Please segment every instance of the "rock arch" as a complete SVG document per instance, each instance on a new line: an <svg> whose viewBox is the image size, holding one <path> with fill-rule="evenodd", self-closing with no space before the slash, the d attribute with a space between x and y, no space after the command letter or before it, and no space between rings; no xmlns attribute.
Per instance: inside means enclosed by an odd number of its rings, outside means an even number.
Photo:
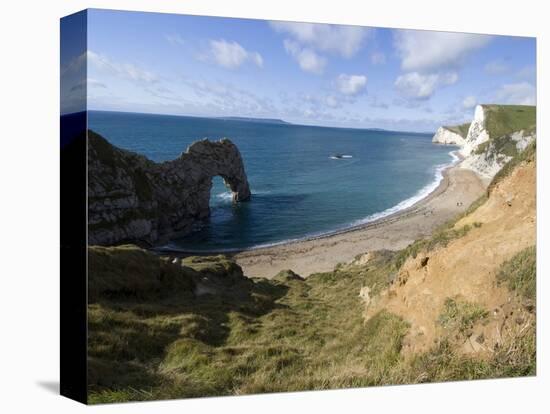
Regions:
<svg viewBox="0 0 550 414"><path fill-rule="evenodd" d="M176 236L185 235L210 215L209 202L213 176L221 176L232 192L234 203L250 200L251 193L242 158L236 145L226 138L214 142L206 139L193 143L177 159L161 163L155 163L138 154L118 148L96 133L88 131L88 235L90 244L116 244L126 242L143 242L149 244L158 244Z"/></svg>
<svg viewBox="0 0 550 414"><path fill-rule="evenodd" d="M249 185L240 153L237 147L228 138L224 138L219 141L213 142L206 139L196 142L189 146L186 152L181 154L180 158L175 161L176 168L181 168L190 172L190 174L197 173L201 175L198 180L200 182L207 180L211 181L214 176L221 176L226 184L233 193L233 201L237 202L248 200L251 196Z"/></svg>

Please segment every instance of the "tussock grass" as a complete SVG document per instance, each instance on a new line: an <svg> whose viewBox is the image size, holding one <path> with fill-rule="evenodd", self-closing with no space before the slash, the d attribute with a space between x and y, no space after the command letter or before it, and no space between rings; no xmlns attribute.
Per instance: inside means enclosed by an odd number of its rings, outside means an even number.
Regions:
<svg viewBox="0 0 550 414"><path fill-rule="evenodd" d="M164 259L160 258L154 254L132 245L125 245L117 247L109 247L93 246L88 249L89 274L88 293L89 302L94 303L100 298L118 298L131 297L142 299L158 298L175 291L182 292L191 292L195 286L192 277L195 272L191 268L186 269L175 265Z"/></svg>
<svg viewBox="0 0 550 414"><path fill-rule="evenodd" d="M362 287L369 286L374 296L387 286L399 255L385 251L372 254L367 263L341 265L332 272L314 274L304 280L291 271L281 272L274 280L248 279L240 275L224 256L185 259L182 267L196 287L207 277L217 293L196 295L185 290L174 290L151 296L128 295L116 296L100 290L96 302L89 305L89 365L90 403L95 403L319 389L524 375L534 372L534 329L523 332L522 337L511 340L488 361L465 357L457 353L451 344L442 341L428 352L405 359L400 354L403 340L409 329L407 322L386 311L381 311L365 322L363 318L364 304L358 294ZM462 332L486 316L485 311L474 304L450 298L439 321L451 331ZM144 273L157 267L138 266ZM164 259L152 255L158 262Z"/></svg>
<svg viewBox="0 0 550 414"><path fill-rule="evenodd" d="M138 296L114 297L110 295L99 296L97 303L89 305L90 325L90 363L93 373L90 377L90 403L102 402L315 389L335 388L384 383L389 370L400 363L401 340L407 331L407 324L395 315L383 311L364 324L363 303L358 294L362 286L370 286L375 293L387 285L392 254L388 251L373 255L367 266L347 265L333 272L315 274L304 280L291 271L282 272L275 280L249 279L235 275L231 286L223 283L224 275L219 269L232 269L224 257L186 259L183 264L195 271L193 282L199 284L206 273L214 286L223 288L215 294L183 295L178 291L149 300ZM148 272L150 268L138 266Z"/></svg>
<svg viewBox="0 0 550 414"><path fill-rule="evenodd" d="M465 334L472 329L475 323L486 318L489 314L489 312L478 304L453 298L447 298L444 304L444 309L438 319L439 324L446 329L449 330L457 331L462 334Z"/></svg>
<svg viewBox="0 0 550 414"><path fill-rule="evenodd" d="M503 263L497 275L497 280L501 283L505 283L510 290L516 292L525 299L536 302L536 246L531 246L521 251L515 255L509 260Z"/></svg>
<svg viewBox="0 0 550 414"><path fill-rule="evenodd" d="M489 359L481 359L461 354L450 341L444 339L429 351L415 356L409 365L403 368L398 377L403 383L434 382L440 382L462 380L472 380L490 378L504 378L536 375L536 340L534 327L530 326L527 330L515 337L510 338L495 352L493 357Z"/></svg>
<svg viewBox="0 0 550 414"><path fill-rule="evenodd" d="M370 286L373 296L388 285L398 255L385 251L372 254L368 263L342 265L332 272L314 274L304 280L291 271L281 272L275 280L249 279L232 270L229 284L221 269L233 269L224 256L208 258L188 258L182 265L196 287L207 277L218 292L198 295L176 290L152 296L99 294L96 302L89 305L89 365L90 403L97 403L269 392L307 390L523 375L534 372L534 330L528 330L497 352L493 361L485 361L464 357L443 340L428 352L405 360L401 355L402 342L409 325L399 317L386 311L381 311L365 322L363 318L364 305L358 294L362 286ZM453 299L449 300L439 321L450 330L461 332L485 316L485 311L474 304ZM143 273L149 272L151 267L139 266ZM164 260L152 255L158 261Z"/></svg>

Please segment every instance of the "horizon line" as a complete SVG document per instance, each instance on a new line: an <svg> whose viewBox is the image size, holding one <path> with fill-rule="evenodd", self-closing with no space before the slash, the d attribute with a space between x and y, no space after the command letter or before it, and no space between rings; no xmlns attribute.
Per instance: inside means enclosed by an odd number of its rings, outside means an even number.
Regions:
<svg viewBox="0 0 550 414"><path fill-rule="evenodd" d="M331 126L315 124L306 124L287 121L281 118L265 117L253 117L229 115L229 116L197 115L174 114L170 113L142 112L98 109L84 109L86 110L60 114L60 116L64 116L84 112L107 112L131 114L166 116L180 117L197 118L209 119L239 118L255 120L278 120L283 122L288 125L322 128L344 129L367 130L371 131L375 130L387 132L394 132L416 134L424 134L426 135L435 133L435 131L415 131L390 129L375 127L364 127L342 126ZM239 121L238 119L233 120L235 121ZM243 122L248 122L246 121L240 121Z"/></svg>

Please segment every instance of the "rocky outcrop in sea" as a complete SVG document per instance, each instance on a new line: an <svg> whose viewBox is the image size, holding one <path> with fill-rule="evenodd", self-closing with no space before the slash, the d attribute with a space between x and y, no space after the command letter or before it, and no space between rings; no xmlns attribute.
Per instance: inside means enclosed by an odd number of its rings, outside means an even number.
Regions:
<svg viewBox="0 0 550 414"><path fill-rule="evenodd" d="M174 237L187 234L210 216L209 202L213 176L221 176L232 192L234 202L247 201L251 194L242 158L238 149L230 140L225 138L215 142L206 139L192 144L177 159L161 163L156 163L138 154L115 147L99 134L88 131L88 242L92 245L108 245L130 242L152 245L164 242Z"/></svg>

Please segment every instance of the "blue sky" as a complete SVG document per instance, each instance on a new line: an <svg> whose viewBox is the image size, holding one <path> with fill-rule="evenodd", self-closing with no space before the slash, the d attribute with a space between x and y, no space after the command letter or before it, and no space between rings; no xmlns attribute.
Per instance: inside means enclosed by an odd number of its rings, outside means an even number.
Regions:
<svg viewBox="0 0 550 414"><path fill-rule="evenodd" d="M527 38L300 23L132 12L90 10L88 14L87 88L89 109L208 116L239 116L279 118L296 123L350 127L377 127L397 130L432 131L442 124L454 124L471 119L475 103L535 104L535 38Z"/></svg>

